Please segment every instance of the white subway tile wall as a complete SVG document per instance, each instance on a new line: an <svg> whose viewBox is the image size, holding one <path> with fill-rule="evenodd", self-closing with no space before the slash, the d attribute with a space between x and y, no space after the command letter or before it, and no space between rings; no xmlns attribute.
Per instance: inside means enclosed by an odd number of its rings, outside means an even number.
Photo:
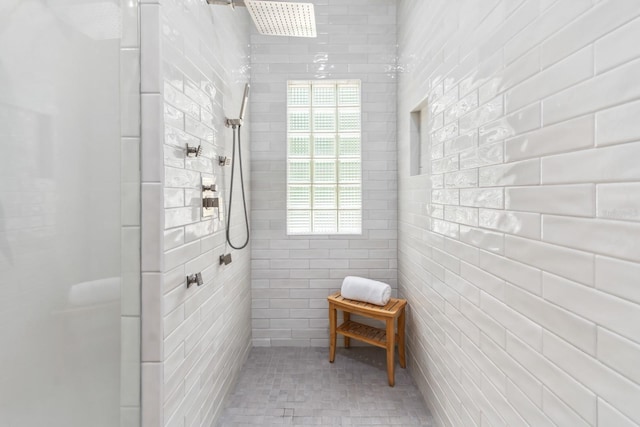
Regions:
<svg viewBox="0 0 640 427"><path fill-rule="evenodd" d="M141 411L140 424L145 427L156 426L162 423L163 415L162 359L163 361L161 310L162 305L160 276L163 271L163 247L160 245L164 220L164 213L162 209L163 170L162 161L162 96L161 92L159 62L161 57L160 46L160 6L157 1L140 0L139 11L140 33L140 118L141 137L140 160L141 181L140 200L141 229L140 242L141 253L140 268L145 282L141 287Z"/></svg>
<svg viewBox="0 0 640 427"><path fill-rule="evenodd" d="M249 79L249 17L246 10L207 5L204 1L177 0L149 1L141 0L142 102L142 213L142 427L212 426L219 416L224 399L244 362L251 344L250 295L250 248L235 252L225 244L225 221L231 167L218 166L218 156L232 156L231 129L224 128L224 118L238 115L244 85ZM202 177L211 178L218 187L221 208L212 217L202 218ZM250 171L249 132L242 128L244 173L248 182ZM245 238L242 221L234 221L231 232L233 242ZM186 275L202 273L203 285L186 287ZM186 145L202 147L202 154L196 158L186 156ZM219 266L219 256L232 251L233 263ZM234 202L240 201L240 188L238 184L234 189Z"/></svg>
<svg viewBox="0 0 640 427"><path fill-rule="evenodd" d="M141 296L141 254L140 250L141 228L140 217L141 205L140 140L141 136L140 115L140 57L138 1L120 0L122 32L120 43L120 121L121 147L121 216L122 228L121 251L122 257L121 306L121 335L120 406L120 427L140 427L141 387L141 312L140 308Z"/></svg>
<svg viewBox="0 0 640 427"><path fill-rule="evenodd" d="M396 288L397 213L396 100L396 0L351 1L323 0L314 1L318 35L315 39L261 36L254 30L251 37L252 83L251 110L254 114L251 124L252 187L252 309L254 346L328 346L327 296L340 288L345 275L359 275L387 282ZM286 222L287 128L287 80L360 80L362 99L362 234L343 235L287 236Z"/></svg>
<svg viewBox="0 0 640 427"><path fill-rule="evenodd" d="M399 178L398 293L409 300L408 337L410 368L440 426L519 425L640 426L640 378L638 368L640 353L640 208L638 193L640 177L640 128L638 124L640 89L640 8L634 0L570 1L540 0L466 2L402 0L398 3L398 114ZM410 176L410 113L426 99L428 104L432 159L430 175ZM258 282L268 289L270 280Z"/></svg>

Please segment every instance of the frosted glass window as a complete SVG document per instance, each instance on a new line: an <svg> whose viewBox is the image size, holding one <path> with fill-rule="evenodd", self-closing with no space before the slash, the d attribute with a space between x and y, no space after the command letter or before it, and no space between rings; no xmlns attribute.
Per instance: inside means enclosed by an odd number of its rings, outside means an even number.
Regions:
<svg viewBox="0 0 640 427"><path fill-rule="evenodd" d="M313 209L337 209L336 186L313 186Z"/></svg>
<svg viewBox="0 0 640 427"><path fill-rule="evenodd" d="M314 183L336 183L336 160L314 160L313 164L314 174L313 179Z"/></svg>
<svg viewBox="0 0 640 427"><path fill-rule="evenodd" d="M313 116L313 128L314 132L329 132L336 133L336 114L335 109L314 109Z"/></svg>
<svg viewBox="0 0 640 427"><path fill-rule="evenodd" d="M289 122L289 131L295 132L298 131L309 132L310 128L310 112L307 110L290 110L289 113L288 124Z"/></svg>
<svg viewBox="0 0 640 427"><path fill-rule="evenodd" d="M346 234L360 233L361 227L361 214L359 210L352 210L350 211L339 211L339 227L338 232Z"/></svg>
<svg viewBox="0 0 640 427"><path fill-rule="evenodd" d="M354 156L359 157L360 155L360 134L339 134L339 156L344 157L350 157Z"/></svg>
<svg viewBox="0 0 640 427"><path fill-rule="evenodd" d="M288 188L288 206L294 209L310 209L311 205L311 190L309 186L305 185L290 185Z"/></svg>
<svg viewBox="0 0 640 427"><path fill-rule="evenodd" d="M289 163L288 173L290 183L310 183L311 179L310 168L310 160L290 160Z"/></svg>
<svg viewBox="0 0 640 427"><path fill-rule="evenodd" d="M336 138L335 134L315 134L314 137L314 157L329 157L336 158Z"/></svg>
<svg viewBox="0 0 640 427"><path fill-rule="evenodd" d="M341 106L360 106L360 84L347 85L338 85L338 104Z"/></svg>
<svg viewBox="0 0 640 427"><path fill-rule="evenodd" d="M360 186L355 185L351 186L340 186L338 192L339 190L339 208L344 209L359 209L361 205L361 191Z"/></svg>
<svg viewBox="0 0 640 427"><path fill-rule="evenodd" d="M309 210L299 211L301 210L289 210L287 214L287 220L288 230L289 234L303 234L308 233L308 231L311 227L311 211Z"/></svg>
<svg viewBox="0 0 640 427"><path fill-rule="evenodd" d="M287 229L289 234L361 234L362 217L361 148L361 98L360 81L292 81L288 83L287 146Z"/></svg>
<svg viewBox="0 0 640 427"><path fill-rule="evenodd" d="M336 86L333 84L322 85L320 84L313 85L313 102L314 106L318 107L325 106L334 107L336 104Z"/></svg>
<svg viewBox="0 0 640 427"><path fill-rule="evenodd" d="M360 182L361 178L360 165L360 160L341 160L339 163L339 181L344 183L349 182Z"/></svg>
<svg viewBox="0 0 640 427"><path fill-rule="evenodd" d="M338 110L338 126L340 131L343 132L360 131L361 117L360 110L351 108L347 109L347 108L341 109Z"/></svg>
<svg viewBox="0 0 640 427"><path fill-rule="evenodd" d="M288 96L289 102L289 106L309 106L311 98L310 93L310 87L307 85L302 85L298 86L294 85L289 85Z"/></svg>
<svg viewBox="0 0 640 427"><path fill-rule="evenodd" d="M310 149L311 145L310 140L310 135L298 135L294 134L289 137L289 157L303 157L310 158Z"/></svg>
<svg viewBox="0 0 640 427"><path fill-rule="evenodd" d="M337 211L331 210L315 210L313 213L313 221L314 229L317 233L328 234L333 234L337 233L338 229L337 218Z"/></svg>

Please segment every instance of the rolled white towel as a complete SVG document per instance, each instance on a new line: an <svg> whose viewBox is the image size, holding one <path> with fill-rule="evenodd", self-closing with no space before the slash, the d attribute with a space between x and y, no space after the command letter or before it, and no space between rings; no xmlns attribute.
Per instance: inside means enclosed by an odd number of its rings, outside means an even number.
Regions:
<svg viewBox="0 0 640 427"><path fill-rule="evenodd" d="M343 281L341 292L342 297L366 302L377 305L383 306L387 304L391 296L391 288L388 284L381 282L365 278L353 276L347 276Z"/></svg>

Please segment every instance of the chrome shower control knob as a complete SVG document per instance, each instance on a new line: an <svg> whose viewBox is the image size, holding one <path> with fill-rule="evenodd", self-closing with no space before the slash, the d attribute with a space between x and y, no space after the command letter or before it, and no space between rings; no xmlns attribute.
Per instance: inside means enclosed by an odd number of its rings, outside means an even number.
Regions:
<svg viewBox="0 0 640 427"><path fill-rule="evenodd" d="M189 157L197 157L201 155L202 153L202 145L198 145L197 147L193 146L189 146L187 143L187 147L186 149L188 158Z"/></svg>
<svg viewBox="0 0 640 427"><path fill-rule="evenodd" d="M206 208L218 208L219 206L219 198L215 197L216 198L206 197L204 198L203 199L203 207Z"/></svg>
<svg viewBox="0 0 640 427"><path fill-rule="evenodd" d="M204 285L203 284L203 280L201 272L200 272L187 276L186 277L187 284L187 288L190 288L194 283L198 286Z"/></svg>

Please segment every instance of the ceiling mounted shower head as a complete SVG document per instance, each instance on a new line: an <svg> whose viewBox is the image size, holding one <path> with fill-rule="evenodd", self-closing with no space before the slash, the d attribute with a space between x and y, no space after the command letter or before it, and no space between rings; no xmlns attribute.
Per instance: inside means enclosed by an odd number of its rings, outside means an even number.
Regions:
<svg viewBox="0 0 640 427"><path fill-rule="evenodd" d="M245 4L260 34L279 36L308 37L317 37L316 28L314 6L310 3L301 3L269 1L245 0Z"/></svg>
<svg viewBox="0 0 640 427"><path fill-rule="evenodd" d="M207 0L207 3L214 5L225 5L234 8L237 6L246 6L260 34L278 36L305 37L317 37L314 5L311 3L306 3L271 1L245 0Z"/></svg>

